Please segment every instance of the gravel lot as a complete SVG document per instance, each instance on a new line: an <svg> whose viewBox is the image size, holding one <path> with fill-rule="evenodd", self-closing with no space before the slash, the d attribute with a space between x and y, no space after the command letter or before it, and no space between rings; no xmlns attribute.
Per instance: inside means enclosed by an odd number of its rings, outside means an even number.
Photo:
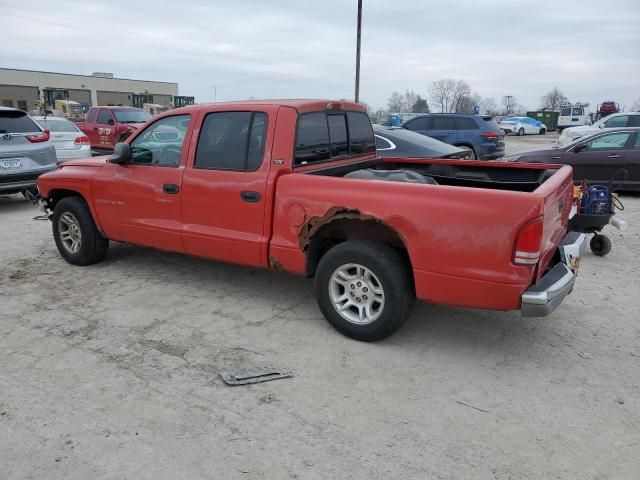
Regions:
<svg viewBox="0 0 640 480"><path fill-rule="evenodd" d="M32 220L38 210L18 196L0 199L0 461L2 479L387 479L638 479L640 475L640 281L640 195L624 195L624 218L631 224L623 236L608 228L614 250L604 259L586 253L575 291L553 316L545 319L522 319L516 312L500 313L418 304L410 321L393 338L374 344L357 343L336 333L319 314L312 293L312 282L287 275L222 264L115 243L103 263L85 268L71 266L61 259L54 246L49 222ZM232 366L273 365L293 370L295 377L252 386L228 387L219 379L219 372ZM554 142L556 134L542 137L506 138L511 152Z"/></svg>

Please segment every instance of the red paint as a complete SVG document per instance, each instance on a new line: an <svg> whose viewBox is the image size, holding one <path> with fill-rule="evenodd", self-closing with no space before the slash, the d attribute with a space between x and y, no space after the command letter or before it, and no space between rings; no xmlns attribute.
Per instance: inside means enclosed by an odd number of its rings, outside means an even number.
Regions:
<svg viewBox="0 0 640 480"><path fill-rule="evenodd" d="M407 248L413 269L417 296L428 301L464 306L505 310L520 308L520 296L543 272L551 260L564 233L571 204L571 167L563 166L533 193L474 188L373 181L307 174L328 167L327 163L292 169L296 125L298 113L326 109L330 101L284 101L274 100L188 106L156 116L127 141L131 142L147 125L166 116L189 113L191 117L179 166L175 168L106 163L105 158L70 161L39 179L39 190L46 199L60 189L75 191L86 199L101 231L112 239L236 263L267 268L275 264L287 271L303 275L306 267L306 253L301 246L300 233L305 223L335 207L356 210L385 224L395 230ZM269 116L263 163L255 172L245 172L194 169L195 149L204 117L209 111L261 111ZM532 265L515 265L513 256L519 232L534 219L542 219L534 236L523 240L523 248L537 248L541 261ZM559 166L473 161L387 158L382 161L408 164L435 163L546 169ZM242 191L258 192L261 200L252 204L241 200ZM161 190L164 183L179 184L180 194L168 195ZM371 156L335 161L329 165L350 164L375 157ZM363 111L360 105L340 101L344 109Z"/></svg>
<svg viewBox="0 0 640 480"><path fill-rule="evenodd" d="M115 144L127 137L145 125L136 123L119 123L112 110L120 110L131 107L115 106L98 106L89 108L84 121L75 123L81 131L87 135L91 148L103 150L113 150ZM101 110L105 110L113 124L98 123L98 118ZM94 121L89 121L92 117Z"/></svg>

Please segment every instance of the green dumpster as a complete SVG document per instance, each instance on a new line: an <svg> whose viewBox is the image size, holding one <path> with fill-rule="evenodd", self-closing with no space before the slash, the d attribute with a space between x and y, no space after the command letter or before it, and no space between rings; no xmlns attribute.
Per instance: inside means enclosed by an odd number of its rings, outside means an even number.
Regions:
<svg viewBox="0 0 640 480"><path fill-rule="evenodd" d="M552 131L556 130L558 122L558 118L559 114L557 111L528 111L527 114L528 117L533 118L544 123L547 127L548 131Z"/></svg>

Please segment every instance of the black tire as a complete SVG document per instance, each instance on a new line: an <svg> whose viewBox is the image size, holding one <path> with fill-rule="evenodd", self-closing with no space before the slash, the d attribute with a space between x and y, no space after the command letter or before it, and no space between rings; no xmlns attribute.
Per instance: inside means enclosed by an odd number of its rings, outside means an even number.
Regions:
<svg viewBox="0 0 640 480"><path fill-rule="evenodd" d="M93 264L102 260L106 254L109 244L108 239L104 238L98 230L92 217L91 211L83 199L77 196L63 198L56 204L52 218L54 239L59 252L63 258L73 265L84 266ZM77 222L80 232L79 248L77 252L72 252L62 240L60 228L65 226L60 219L64 214L70 214Z"/></svg>
<svg viewBox="0 0 640 480"><path fill-rule="evenodd" d="M478 157L477 156L474 149L472 147L468 147L464 146L460 148L467 148L470 152L469 160L477 160Z"/></svg>
<svg viewBox="0 0 640 480"><path fill-rule="evenodd" d="M521 127L517 132L518 137L519 136L523 136L525 134L524 130L525 129Z"/></svg>
<svg viewBox="0 0 640 480"><path fill-rule="evenodd" d="M557 133L560 134L562 133L563 128L559 127L557 127L556 130Z"/></svg>
<svg viewBox="0 0 640 480"><path fill-rule="evenodd" d="M33 201L34 197L35 199L39 193L38 189L35 187L31 187L33 188L28 188L24 190L21 192L23 196L26 200Z"/></svg>
<svg viewBox="0 0 640 480"><path fill-rule="evenodd" d="M595 234L592 238L590 242L590 248L593 253L598 256L604 256L611 252L611 241L607 236L599 234Z"/></svg>
<svg viewBox="0 0 640 480"><path fill-rule="evenodd" d="M399 329L410 316L415 299L412 273L408 263L399 252L384 244L365 240L349 240L330 249L322 258L316 271L315 280L315 292L319 307L328 322L342 334L356 340L370 342L380 340L389 336ZM336 271L348 264L356 264L369 270L375 276L374 280L379 283L378 288L382 288L384 299L384 305L379 307L376 318L369 323L359 324L352 322L339 313L332 299L330 290L335 283L332 278ZM345 284L344 295L351 292ZM374 289L371 288L370 297Z"/></svg>
<svg viewBox="0 0 640 480"><path fill-rule="evenodd" d="M539 134L541 135L545 135L546 133L546 129L542 128L541 127Z"/></svg>

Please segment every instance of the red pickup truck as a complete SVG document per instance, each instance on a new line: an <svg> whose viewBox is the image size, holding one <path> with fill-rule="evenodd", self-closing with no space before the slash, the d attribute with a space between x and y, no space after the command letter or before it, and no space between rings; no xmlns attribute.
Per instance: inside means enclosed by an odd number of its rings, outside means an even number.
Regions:
<svg viewBox="0 0 640 480"><path fill-rule="evenodd" d="M111 156L65 162L55 171L39 176L40 203L52 220L54 240L61 255L73 265L90 265L104 258L111 240L313 277L320 311L337 330L358 340L373 341L386 337L400 327L410 314L415 298L437 303L500 310L520 310L524 316L545 316L555 309L572 289L586 236L566 231L572 204L572 171L570 166L408 158L380 158L376 153L372 127L360 104L314 100L284 101L252 101L190 106L161 114L116 147Z"/></svg>
<svg viewBox="0 0 640 480"><path fill-rule="evenodd" d="M79 129L85 133L89 139L92 150L106 152L111 152L117 143L122 142L134 132L152 116L142 109L122 106L99 106L90 108L85 117L85 121L79 122L75 122Z"/></svg>

